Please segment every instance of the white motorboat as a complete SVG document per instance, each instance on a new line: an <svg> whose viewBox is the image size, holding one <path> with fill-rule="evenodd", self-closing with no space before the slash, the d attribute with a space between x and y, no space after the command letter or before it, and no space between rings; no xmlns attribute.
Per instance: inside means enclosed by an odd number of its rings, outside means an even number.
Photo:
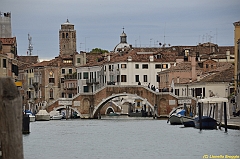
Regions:
<svg viewBox="0 0 240 159"><path fill-rule="evenodd" d="M33 115L33 113L29 110L25 110L25 114L29 116L30 120L30 122L34 122L35 120L35 115Z"/></svg>
<svg viewBox="0 0 240 159"><path fill-rule="evenodd" d="M35 120L38 121L49 121L50 119L50 114L45 110L40 110L35 116Z"/></svg>
<svg viewBox="0 0 240 159"><path fill-rule="evenodd" d="M29 114L30 122L35 122L35 116L33 114Z"/></svg>
<svg viewBox="0 0 240 159"><path fill-rule="evenodd" d="M59 111L51 111L50 114L50 119L53 120L61 120L63 117L62 113L61 115Z"/></svg>

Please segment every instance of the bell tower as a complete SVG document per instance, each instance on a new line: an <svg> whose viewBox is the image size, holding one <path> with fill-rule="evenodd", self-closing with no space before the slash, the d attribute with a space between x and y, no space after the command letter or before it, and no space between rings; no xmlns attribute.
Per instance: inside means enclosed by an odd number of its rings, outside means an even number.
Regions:
<svg viewBox="0 0 240 159"><path fill-rule="evenodd" d="M60 56L67 55L73 55L76 51L76 30L74 30L74 25L70 23L68 19L67 20L65 23L61 24L61 29L59 31L59 42Z"/></svg>
<svg viewBox="0 0 240 159"><path fill-rule="evenodd" d="M120 36L120 43L127 43L127 36L125 32L124 33L124 28L123 26L123 31L121 35Z"/></svg>

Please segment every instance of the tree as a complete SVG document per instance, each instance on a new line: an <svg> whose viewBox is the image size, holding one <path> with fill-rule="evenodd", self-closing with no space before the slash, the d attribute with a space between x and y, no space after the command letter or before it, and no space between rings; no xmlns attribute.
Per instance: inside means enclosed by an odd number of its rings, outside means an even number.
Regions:
<svg viewBox="0 0 240 159"><path fill-rule="evenodd" d="M96 49L93 49L89 52L92 53L108 53L109 51L108 50L104 50L99 48L94 48Z"/></svg>

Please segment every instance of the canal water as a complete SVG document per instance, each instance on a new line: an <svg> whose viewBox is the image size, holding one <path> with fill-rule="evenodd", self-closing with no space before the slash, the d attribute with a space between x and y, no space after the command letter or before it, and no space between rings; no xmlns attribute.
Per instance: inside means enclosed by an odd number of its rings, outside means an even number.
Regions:
<svg viewBox="0 0 240 159"><path fill-rule="evenodd" d="M240 155L240 130L230 130L226 133L222 130L200 130L192 128L185 128L181 125L177 125L175 126L167 124L166 120L154 120L150 118L145 119L141 118L120 117L104 118L100 120L83 120L79 119L71 120L60 120L42 121L30 122L30 134L23 136L24 158L27 159L106 159L156 159L160 158L167 159L200 159L208 155L208 159L215 156L226 155L232 156Z"/></svg>

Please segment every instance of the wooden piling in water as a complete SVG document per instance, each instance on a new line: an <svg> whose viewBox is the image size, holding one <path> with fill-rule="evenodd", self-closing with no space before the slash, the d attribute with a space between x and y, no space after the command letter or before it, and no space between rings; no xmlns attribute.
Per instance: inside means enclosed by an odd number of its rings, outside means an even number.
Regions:
<svg viewBox="0 0 240 159"><path fill-rule="evenodd" d="M28 115L24 114L23 116L22 129L22 133L25 134L29 134L30 132L30 117Z"/></svg>
<svg viewBox="0 0 240 159"><path fill-rule="evenodd" d="M202 105L199 101L198 104L198 112L199 118L199 122L200 132L202 129L202 111L201 107L202 109Z"/></svg>
<svg viewBox="0 0 240 159"><path fill-rule="evenodd" d="M224 120L225 128L225 132L227 132L227 113L226 102L224 102Z"/></svg>
<svg viewBox="0 0 240 159"><path fill-rule="evenodd" d="M2 154L1 158L4 159L23 159L23 150L22 131L22 113L21 98L18 90L16 86L11 78L0 78L0 141Z"/></svg>

